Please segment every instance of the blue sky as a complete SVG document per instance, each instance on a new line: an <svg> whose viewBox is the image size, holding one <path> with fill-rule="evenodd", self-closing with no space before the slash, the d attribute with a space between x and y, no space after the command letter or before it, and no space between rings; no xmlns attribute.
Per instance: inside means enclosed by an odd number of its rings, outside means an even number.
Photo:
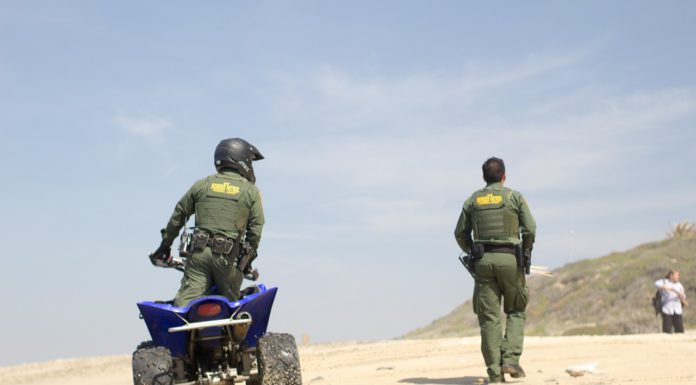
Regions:
<svg viewBox="0 0 696 385"><path fill-rule="evenodd" d="M508 165L508 185L524 193L540 227L533 263L554 268L575 260L594 257L663 237L671 222L696 219L695 173L696 115L696 3L687 1L545 2L392 1L314 2L235 1L71 2L4 1L0 6L0 141L4 246L0 250L4 272L0 290L9 295L0 318L3 340L0 365L61 358L128 353L148 335L134 304L141 299L170 299L178 288L180 273L153 268L145 256L159 244L159 232L179 198L195 180L213 172L212 151L221 138L242 137L255 144L267 158L255 165L267 217L258 263L264 284L280 287L271 325L273 330L309 335L312 341L385 339L399 336L444 314L471 296L472 282L456 259L459 252L452 233L463 200L482 183L479 166L488 156L501 156Z"/></svg>

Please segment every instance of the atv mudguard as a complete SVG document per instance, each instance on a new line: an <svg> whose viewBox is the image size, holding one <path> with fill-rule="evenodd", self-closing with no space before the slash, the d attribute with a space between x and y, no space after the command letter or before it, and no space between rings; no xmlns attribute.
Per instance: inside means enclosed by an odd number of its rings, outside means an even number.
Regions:
<svg viewBox="0 0 696 385"><path fill-rule="evenodd" d="M252 321L247 336L241 344L244 348L256 347L258 339L266 333L271 311L277 290L277 288L268 289L262 284L257 286L259 290L255 293L246 296L237 301L228 301L225 297L213 295L200 298L195 300L183 307L178 307L168 304L145 301L137 303L142 318L145 322L155 345L165 347L170 350L173 357L185 358L188 353L187 348L190 335L190 331L169 332L170 328L185 325L184 319L190 322L196 322L196 314L191 310L196 308L198 304L205 302L218 302L222 306L224 315L228 318L232 315L241 312L246 312L251 315Z"/></svg>

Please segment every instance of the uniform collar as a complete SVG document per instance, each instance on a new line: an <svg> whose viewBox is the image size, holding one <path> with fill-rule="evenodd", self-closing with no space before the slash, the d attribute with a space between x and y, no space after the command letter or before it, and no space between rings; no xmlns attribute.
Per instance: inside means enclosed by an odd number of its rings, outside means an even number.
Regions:
<svg viewBox="0 0 696 385"><path fill-rule="evenodd" d="M219 173L219 174L227 176L237 176L241 177L240 173L237 171L235 170L225 169L220 172Z"/></svg>
<svg viewBox="0 0 696 385"><path fill-rule="evenodd" d="M501 190L503 186L502 185L500 182L494 182L496 183L491 183L486 185L485 189L488 189Z"/></svg>

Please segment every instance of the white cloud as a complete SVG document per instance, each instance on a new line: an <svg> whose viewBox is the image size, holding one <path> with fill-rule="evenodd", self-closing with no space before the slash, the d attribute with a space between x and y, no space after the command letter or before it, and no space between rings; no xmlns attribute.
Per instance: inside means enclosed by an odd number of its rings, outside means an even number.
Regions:
<svg viewBox="0 0 696 385"><path fill-rule="evenodd" d="M327 208L356 227L352 232L387 234L401 234L411 232L419 232L432 227L442 225L442 212L433 208L430 202L422 200L410 199L382 199L372 196L362 196L360 197L352 197L327 203ZM446 219L451 222L453 214Z"/></svg>
<svg viewBox="0 0 696 385"><path fill-rule="evenodd" d="M124 116L118 116L115 120L118 125L126 132L131 135L153 141L159 141L163 139L165 131L173 125L167 120L160 117L140 117L136 118Z"/></svg>
<svg viewBox="0 0 696 385"><path fill-rule="evenodd" d="M577 111L567 111L543 122L504 122L492 127L476 127L462 126L436 132L425 131L413 132L402 136L368 130L359 135L331 135L330 141L321 136L314 139L303 138L295 142L271 143L267 145L275 155L275 159L268 159L268 166L279 171L305 174L336 185L346 185L345 190L360 193L360 188L375 191L396 191L399 198L428 194L434 189L446 192L451 188L472 180L478 185L480 181L479 165L488 155L499 154L509 160L508 165L512 178L527 188L536 190L561 189L573 189L603 175L602 166L612 162L622 165L627 159L642 157L646 149L657 144L650 138L667 136L669 125L676 119L696 114L696 90L664 90L651 93L623 96L595 95L591 103L577 106Z"/></svg>
<svg viewBox="0 0 696 385"><path fill-rule="evenodd" d="M614 193L605 191L592 196L588 196L568 202L560 200L540 202L535 205L535 213L549 221L571 218L592 218L596 220L604 220L608 218L624 218L639 215L648 216L652 214L668 212L680 207L696 207L696 195L691 191L663 191L662 189L646 188L641 191L618 191ZM673 218L677 221L682 218Z"/></svg>
<svg viewBox="0 0 696 385"><path fill-rule="evenodd" d="M386 125L407 129L445 125L460 121L462 113L468 110L473 103L485 95L578 63L588 54L584 50L568 54L555 55L531 55L523 60L504 67L493 68L488 65L470 66L457 74L437 73L418 73L402 77L367 77L353 76L339 68L328 66L312 74L275 74L277 81L281 88L275 103L275 116L282 121L301 121L331 129L350 128L372 126L384 129Z"/></svg>

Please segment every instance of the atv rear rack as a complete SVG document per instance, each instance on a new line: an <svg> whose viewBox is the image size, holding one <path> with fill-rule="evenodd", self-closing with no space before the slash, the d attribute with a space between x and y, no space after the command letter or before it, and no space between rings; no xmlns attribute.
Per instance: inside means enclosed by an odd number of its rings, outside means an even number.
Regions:
<svg viewBox="0 0 696 385"><path fill-rule="evenodd" d="M188 331L197 329L201 329L213 327L219 327L233 325L247 324L251 324L252 320L250 316L249 318L237 319L230 318L228 319L206 321L191 323L187 322L182 318L186 323L186 325L176 327L172 327L167 330L171 333L184 331Z"/></svg>

